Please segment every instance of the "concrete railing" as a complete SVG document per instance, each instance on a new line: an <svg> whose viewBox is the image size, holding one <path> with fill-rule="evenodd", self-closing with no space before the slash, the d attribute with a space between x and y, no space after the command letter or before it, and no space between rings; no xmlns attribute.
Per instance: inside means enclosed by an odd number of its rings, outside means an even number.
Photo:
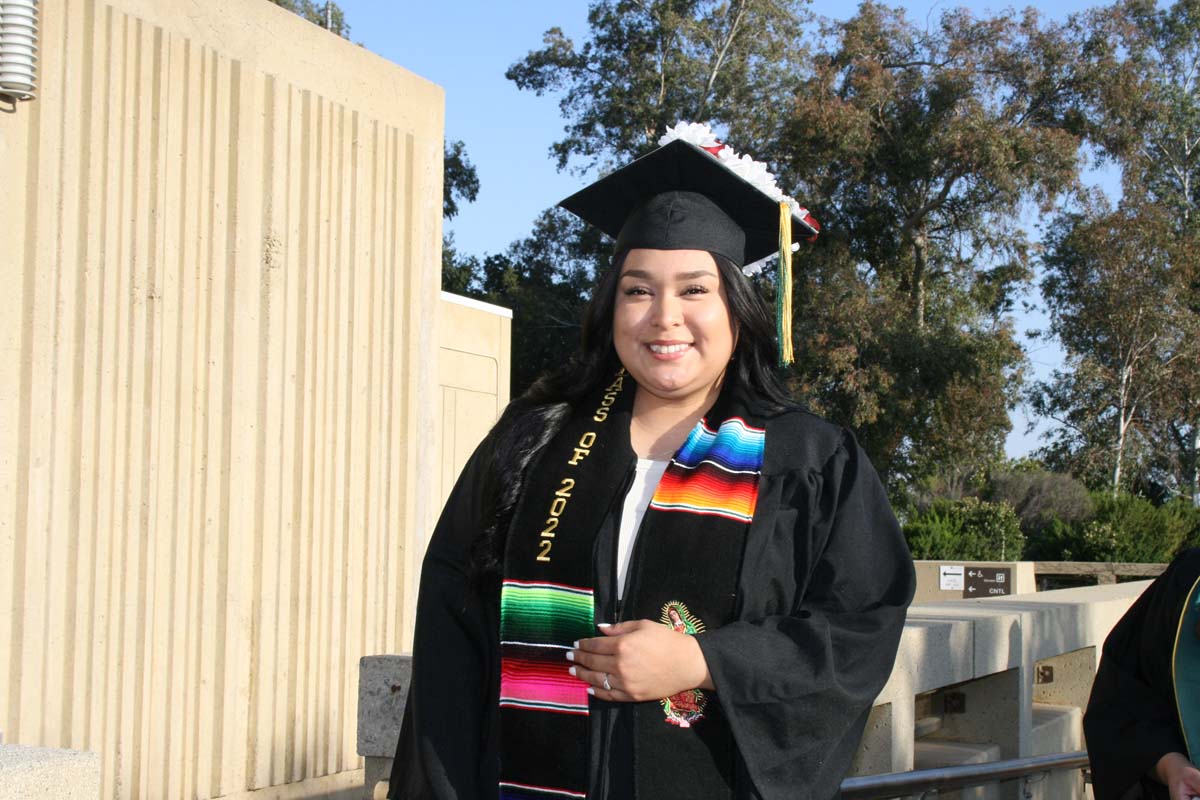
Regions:
<svg viewBox="0 0 1200 800"><path fill-rule="evenodd" d="M1043 780L1052 773L1063 770L1084 770L1089 763L1086 750L976 764L968 764L907 772L846 778L841 785L841 800L882 800L913 795L923 798L929 793L937 797L944 797L947 790L960 789L1011 780L1025 781L1024 791L1031 782Z"/></svg>
<svg viewBox="0 0 1200 800"><path fill-rule="evenodd" d="M1039 580L1048 576L1094 576L1098 584L1115 584L1118 578L1154 578L1163 572L1168 564L1162 563L1093 562L1048 561L1033 562L1034 571Z"/></svg>
<svg viewBox="0 0 1200 800"><path fill-rule="evenodd" d="M1104 637L1148 583L1138 582L1042 592L979 600L955 600L915 606L910 611L892 675L875 702L850 775L874 775L1055 754L1083 749L1081 722ZM383 796L407 688L407 656L374 656L360 661L359 727L358 753L366 758L366 798ZM1060 772L1024 786L1033 800L1083 798L1083 781L1078 770ZM1023 788L1013 782L962 791L965 798L1016 798Z"/></svg>

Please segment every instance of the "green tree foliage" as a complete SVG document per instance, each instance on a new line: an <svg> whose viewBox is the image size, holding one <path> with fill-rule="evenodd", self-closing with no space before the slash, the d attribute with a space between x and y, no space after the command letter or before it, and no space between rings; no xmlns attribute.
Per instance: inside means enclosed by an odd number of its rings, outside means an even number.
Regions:
<svg viewBox="0 0 1200 800"><path fill-rule="evenodd" d="M443 215L445 219L453 219L459 212L459 202L474 202L478 195L480 183L477 171L467 155L463 141L447 142L444 146L443 177Z"/></svg>
<svg viewBox="0 0 1200 800"><path fill-rule="evenodd" d="M560 168L574 167L578 172L611 168L653 149L663 129L681 118L726 120L748 115L748 108L764 109L772 97L785 97L784 88L794 86L804 58L797 36L805 19L801 4L787 0L747 0L731 3L704 0L643 2L602 0L589 8L590 38L578 47L556 27L546 32L543 46L511 66L506 75L522 89L557 96L567 125L564 138L551 148ZM514 308L512 392L518 395L540 374L559 365L578 343L578 322L595 273L607 265L612 243L563 212L552 208L539 218L531 235L513 244L505 253L477 262L487 298Z"/></svg>
<svg viewBox="0 0 1200 800"><path fill-rule="evenodd" d="M943 473L943 480L961 484L999 458L1009 425L1007 410L1017 397L1024 357L1008 319L1016 292L1030 277L1029 244L1014 221L1023 203L1032 200L1045 207L1076 182L1078 122L1068 114L1072 91L1071 40L1065 31L1042 23L1033 11L978 20L964 11L947 12L932 29L908 20L901 11L866 2L852 19L832 26L813 59L814 68L794 96L772 158L826 226L798 278L796 388L818 410L855 426L877 465L896 482Z"/></svg>
<svg viewBox="0 0 1200 800"><path fill-rule="evenodd" d="M337 3L326 0L322 2L311 0L271 0L278 6L297 14L342 38L349 39L350 27L345 20L344 13Z"/></svg>
<svg viewBox="0 0 1200 800"><path fill-rule="evenodd" d="M1106 490L1092 493L1096 511L1090 518L1069 523L1055 518L1028 541L1026 557L1035 560L1109 561L1144 563L1164 563L1170 561L1179 550L1196 540L1200 513L1185 502L1176 501L1159 507L1143 497L1123 492L1115 495Z"/></svg>
<svg viewBox="0 0 1200 800"><path fill-rule="evenodd" d="M1079 18L1081 69L1091 75L1088 90L1080 94L1087 134L1102 159L1120 168L1124 198L1118 211L1089 200L1057 219L1049 235L1046 285L1055 333L1064 341L1070 368L1035 388L1034 409L1063 423L1046 450L1047 458L1099 485L1103 476L1112 487L1154 484L1167 493L1190 497L1200 505L1200 269L1200 228L1194 211L1200 195L1200 2L1183 0L1162 9L1150 0L1123 0Z"/></svg>
<svg viewBox="0 0 1200 800"><path fill-rule="evenodd" d="M453 219L459 212L461 203L475 202L480 186L477 170L468 158L463 141L448 142L444 143L443 180L443 220ZM444 233L442 243L442 290L462 295L474 295L479 293L478 278L480 259L458 252L452 233Z"/></svg>
<svg viewBox="0 0 1200 800"><path fill-rule="evenodd" d="M1016 513L1008 504L986 502L971 496L958 501L938 500L926 511L917 515L904 526L904 533L915 559L951 559L993 561L1019 560L1024 548L1024 539Z"/></svg>
<svg viewBox="0 0 1200 800"><path fill-rule="evenodd" d="M579 47L557 27L545 32L543 49L532 51L505 73L521 89L557 95L566 126L565 137L551 147L560 169L573 162L581 169L618 166L654 148L664 128L680 120L714 120L724 123L753 116L768 116L773 103L786 100L807 58L800 35L807 16L800 1L782 0L597 0L589 7L590 38ZM748 152L753 142L739 141L738 150Z"/></svg>
<svg viewBox="0 0 1200 800"><path fill-rule="evenodd" d="M1146 204L1111 212L1099 198L1082 211L1061 214L1047 234L1042 291L1051 315L1051 329L1068 353L1066 369L1056 370L1050 379L1035 386L1031 404L1035 412L1061 423L1047 452L1052 461L1096 482L1102 473L1114 492L1130 482L1126 466L1144 464L1154 403L1189 359L1200 355L1178 324L1188 311L1180 306L1180 294L1173 265L1174 243L1170 219L1158 205Z"/></svg>
<svg viewBox="0 0 1200 800"><path fill-rule="evenodd" d="M598 232L583 225L577 218L560 209L550 209L539 217L530 235L514 243L502 254L491 255L480 261L476 272L480 280L480 298L513 309L512 358L513 364L512 391L515 397L551 366L557 366L578 347L581 318L596 272L607 259L595 255L604 251Z"/></svg>
<svg viewBox="0 0 1200 800"><path fill-rule="evenodd" d="M1012 221L1026 198L1047 203L1075 180L1078 123L1062 114L1070 94L1070 43L1063 31L1043 25L1033 13L978 21L963 12L948 13L932 32L879 5L865 3L853 19L814 41L801 5L777 0L620 2L601 0L590 9L591 37L579 47L555 28L546 34L545 46L512 66L507 75L523 88L559 96L567 135L552 148L560 166L607 167L652 149L662 129L680 119L709 121L727 132L738 148L770 160L785 186L816 210L825 233L801 260L796 333L800 348L792 385L815 408L858 429L875 462L894 482L947 470L961 483L999 455L1023 359L1006 317L1016 289L1028 279L1028 246Z"/></svg>

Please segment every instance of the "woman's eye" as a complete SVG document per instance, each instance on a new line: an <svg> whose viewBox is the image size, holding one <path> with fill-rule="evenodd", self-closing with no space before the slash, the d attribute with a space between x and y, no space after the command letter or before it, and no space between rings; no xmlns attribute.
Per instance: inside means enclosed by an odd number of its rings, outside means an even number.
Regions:
<svg viewBox="0 0 1200 800"><path fill-rule="evenodd" d="M706 287L697 285L695 286L689 286L684 290L684 294L694 295L695 294L707 294L708 290Z"/></svg>
<svg viewBox="0 0 1200 800"><path fill-rule="evenodd" d="M623 292L626 296L645 295L649 294L648 290L640 286L633 286L625 289Z"/></svg>

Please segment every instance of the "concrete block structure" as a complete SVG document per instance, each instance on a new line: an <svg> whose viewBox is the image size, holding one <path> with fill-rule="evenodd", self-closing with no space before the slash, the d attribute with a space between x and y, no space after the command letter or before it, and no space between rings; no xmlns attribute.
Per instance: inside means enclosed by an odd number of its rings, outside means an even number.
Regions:
<svg viewBox="0 0 1200 800"><path fill-rule="evenodd" d="M915 606L910 611L893 674L876 702L893 708L891 737L893 758L888 773L914 769L914 753L925 748L921 763L930 766L950 766L977 757L975 748L936 751L921 743L939 742L998 748L1000 759L1082 750L1081 718L1099 659L1101 645L1109 630L1149 583L1140 582L1060 590L980 600L958 600ZM1020 781L1009 781L986 791L999 798L1046 798L1082 798L1083 787L1077 773L1061 773ZM936 724L923 727L917 724L921 708L936 716Z"/></svg>
<svg viewBox="0 0 1200 800"><path fill-rule="evenodd" d="M510 315L440 295L444 97L441 88L264 0L58 0L40 3L39 95L0 114L0 216L7 232L0 264L0 610L0 725L6 743L97 753L104 798L294 798L344 792L363 783L363 763L356 750L359 657L408 648L420 560L451 475L508 398Z"/></svg>
<svg viewBox="0 0 1200 800"><path fill-rule="evenodd" d="M91 752L0 744L0 800L50 800L95 800L100 796L101 776L99 755Z"/></svg>
<svg viewBox="0 0 1200 800"><path fill-rule="evenodd" d="M385 793L387 780L390 773L411 677L411 657L404 655L383 655L363 658L360 663L359 715L357 753L365 758L364 798L372 798Z"/></svg>

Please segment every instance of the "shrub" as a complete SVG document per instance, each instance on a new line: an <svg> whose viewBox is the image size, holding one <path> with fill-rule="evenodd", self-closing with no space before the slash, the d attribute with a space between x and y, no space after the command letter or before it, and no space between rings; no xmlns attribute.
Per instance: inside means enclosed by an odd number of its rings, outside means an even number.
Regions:
<svg viewBox="0 0 1200 800"><path fill-rule="evenodd" d="M1085 485L1070 475L1039 470L1006 471L992 476L989 499L1010 504L1017 513L1023 533L1027 536L1035 536L1056 519L1068 524L1082 523L1093 518L1095 511L1094 502Z"/></svg>
<svg viewBox="0 0 1200 800"><path fill-rule="evenodd" d="M1093 495L1098 509L1093 529L1085 531L1090 545L1096 548L1091 560L1104 560L1153 563L1170 561L1183 545L1188 531L1187 520L1168 506L1157 507L1148 500L1136 495L1122 493L1115 496L1104 492Z"/></svg>
<svg viewBox="0 0 1200 800"><path fill-rule="evenodd" d="M1035 561L1078 561L1089 560L1080 554L1080 544L1076 540L1079 535L1078 526L1069 524L1059 519L1055 518L1027 537L1024 559Z"/></svg>
<svg viewBox="0 0 1200 800"><path fill-rule="evenodd" d="M1200 507L1195 506L1189 499L1177 498L1163 507L1169 509L1171 513L1178 516L1180 524L1185 530L1182 548L1200 547Z"/></svg>
<svg viewBox="0 0 1200 800"><path fill-rule="evenodd" d="M1024 539L1016 513L1007 503L986 502L972 496L958 500L937 500L926 511L917 515L903 528L914 558L994 561L1013 560L1021 557L1024 545Z"/></svg>
<svg viewBox="0 0 1200 800"><path fill-rule="evenodd" d="M1102 491L1091 495L1096 511L1093 519L1071 523L1055 520L1030 537L1025 557L1036 560L1112 561L1120 562L1163 563L1170 561L1182 547L1200 545L1200 512L1185 503L1175 502L1159 507L1143 497L1124 493L1113 496L1110 492Z"/></svg>

